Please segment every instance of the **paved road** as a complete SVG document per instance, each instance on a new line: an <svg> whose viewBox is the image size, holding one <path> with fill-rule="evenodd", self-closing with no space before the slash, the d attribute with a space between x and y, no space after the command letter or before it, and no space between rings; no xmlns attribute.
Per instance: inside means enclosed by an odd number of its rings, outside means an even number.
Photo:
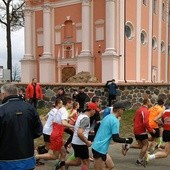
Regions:
<svg viewBox="0 0 170 170"><path fill-rule="evenodd" d="M170 155L169 157L165 159L153 160L150 162L149 163L145 169L143 166L139 166L135 165L136 159L137 159L139 154L139 150L137 149L130 149L125 157L121 154L121 144L116 144L118 143L111 145L110 146L110 150L109 152L115 164L115 170L152 170L169 170L170 168ZM54 170L54 167L55 161L45 161L45 165L39 166L34 169L36 170ZM80 170L80 167L70 167L69 170ZM91 162L90 165L90 170L93 170L93 162Z"/></svg>

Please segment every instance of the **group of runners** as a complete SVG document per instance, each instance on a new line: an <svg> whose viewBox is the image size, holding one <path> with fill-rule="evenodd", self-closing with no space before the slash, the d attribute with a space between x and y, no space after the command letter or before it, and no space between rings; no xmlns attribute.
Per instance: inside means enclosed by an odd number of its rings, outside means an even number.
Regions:
<svg viewBox="0 0 170 170"><path fill-rule="evenodd" d="M46 122L43 129L43 134L45 145L44 147L39 147L38 152L35 156L37 160L37 164L41 164L41 159L50 160L58 160L54 168L63 170L68 169L69 166L81 166L82 170L89 170L90 159L89 150L91 150L93 157L95 170L110 170L114 169L114 164L108 153L109 147L111 140L115 142L122 143L122 154L125 156L129 148L135 147L140 149L139 157L136 161L136 165L141 165L145 166L150 160L154 159L167 157L170 152L170 113L169 106L164 107L164 100L158 98L157 104L151 107L151 103L149 99L144 99L143 104L138 110L137 108L134 118L134 134L137 144L133 143L133 138L130 137L126 138L119 137L119 129L121 117L125 109L125 103L121 101L115 102L112 106L100 111L99 107L100 103L100 98L96 97L86 104L84 111L78 114L79 107L79 103L72 98L66 97L64 101L60 99L56 99L54 108L45 116ZM73 153L66 161L66 156L71 146L73 149ZM65 141L64 133L69 134L69 138ZM104 113L101 121L99 118L103 112ZM161 148L162 150L155 153L155 150ZM165 142L163 146L163 141Z"/></svg>

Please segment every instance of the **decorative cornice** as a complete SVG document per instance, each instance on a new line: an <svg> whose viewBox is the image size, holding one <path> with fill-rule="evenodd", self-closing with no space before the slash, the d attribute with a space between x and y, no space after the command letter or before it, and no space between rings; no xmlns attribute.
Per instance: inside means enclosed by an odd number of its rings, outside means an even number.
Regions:
<svg viewBox="0 0 170 170"><path fill-rule="evenodd" d="M61 7L71 5L77 4L81 3L82 0L66 0L62 1L56 2L51 2L50 5L52 8ZM41 5L37 6L35 6L33 7L34 11L38 11L43 9L43 6Z"/></svg>

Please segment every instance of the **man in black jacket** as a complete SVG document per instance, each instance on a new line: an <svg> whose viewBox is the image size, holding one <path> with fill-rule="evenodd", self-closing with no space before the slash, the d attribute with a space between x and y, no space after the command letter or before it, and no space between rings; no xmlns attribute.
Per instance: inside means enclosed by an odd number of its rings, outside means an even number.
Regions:
<svg viewBox="0 0 170 170"><path fill-rule="evenodd" d="M84 92L85 88L86 87L80 87L79 90L79 92L76 97L76 101L79 102L80 107L79 107L78 111L79 113L84 111L84 107L86 102L87 102L88 98L87 94Z"/></svg>
<svg viewBox="0 0 170 170"><path fill-rule="evenodd" d="M0 169L3 170L18 170L20 169L25 170L29 170L34 169L35 165L34 150L34 139L42 135L42 125L38 114L35 108L29 104L19 99L17 95L17 87L13 84L9 83L5 84L1 87L1 94L2 104L0 107Z"/></svg>

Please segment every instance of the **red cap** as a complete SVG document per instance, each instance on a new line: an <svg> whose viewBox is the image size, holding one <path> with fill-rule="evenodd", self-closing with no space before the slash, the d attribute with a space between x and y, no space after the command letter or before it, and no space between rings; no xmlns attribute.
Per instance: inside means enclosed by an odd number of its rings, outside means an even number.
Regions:
<svg viewBox="0 0 170 170"><path fill-rule="evenodd" d="M89 103L88 104L88 109L99 111L99 109L95 103L91 102Z"/></svg>

